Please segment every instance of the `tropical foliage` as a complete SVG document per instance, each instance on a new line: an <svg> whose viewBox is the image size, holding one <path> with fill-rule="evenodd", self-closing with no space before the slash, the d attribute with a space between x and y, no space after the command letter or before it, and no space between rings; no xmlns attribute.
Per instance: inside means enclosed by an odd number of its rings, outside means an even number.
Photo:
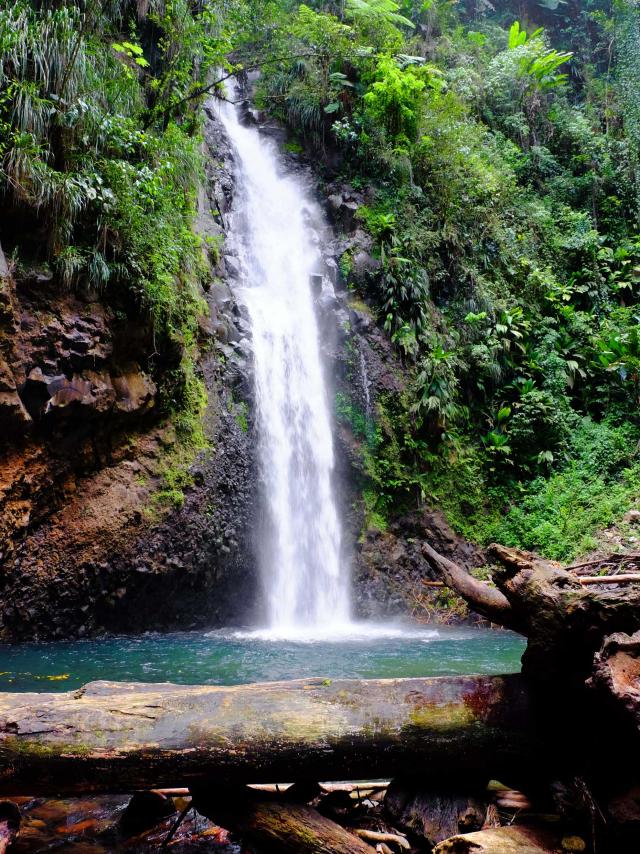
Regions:
<svg viewBox="0 0 640 854"><path fill-rule="evenodd" d="M96 290L109 302L148 315L156 342L156 363L173 409L197 397L191 356L201 302L202 251L191 229L199 172L199 104L216 79L238 69L261 68L258 103L290 125L292 147L308 151L328 174L367 192L356 219L370 235L378 263L356 284L348 254L340 265L349 285L376 311L406 369L406 391L381 401L376 425L366 424L367 507L371 518L383 519L389 510L425 500L438 501L458 528L481 541L495 535L563 558L588 546L592 532L621 514L637 493L640 384L640 72L640 10L632 0L544 2L496 0L346 0L295 2L152 0L5 1L0 3L0 153L4 248L19 248L17 262L49 263L62 287ZM352 401L342 401L339 414L360 423Z"/></svg>
<svg viewBox="0 0 640 854"><path fill-rule="evenodd" d="M593 531L618 517L636 496L638 485L640 266L638 206L640 83L637 73L640 13L628 0L519 4L517 17L512 3L430 2L311 3L300 8L280 35L280 49L306 58L271 67L262 78L262 103L288 122L294 134L345 180L368 191L357 217L371 235L380 268L357 285L389 332L411 380L407 394L380 409L377 447L366 450L371 479L366 506L383 515L403 497L408 505L420 497L444 505L457 528L480 540L496 537L564 558L591 545ZM618 450L601 454L597 450L611 441ZM323 32L321 57L313 50ZM340 268L350 276L348 257Z"/></svg>

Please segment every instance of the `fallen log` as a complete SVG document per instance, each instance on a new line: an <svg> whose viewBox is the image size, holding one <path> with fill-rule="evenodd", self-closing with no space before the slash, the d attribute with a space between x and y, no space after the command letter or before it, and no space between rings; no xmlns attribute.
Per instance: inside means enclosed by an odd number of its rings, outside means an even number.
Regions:
<svg viewBox="0 0 640 854"><path fill-rule="evenodd" d="M632 635L618 633L606 638L601 649L595 656L593 673L588 684L595 690L607 697L612 713L621 726L628 725L636 735L640 733L640 631Z"/></svg>
<svg viewBox="0 0 640 854"><path fill-rule="evenodd" d="M618 632L632 633L640 629L640 587L632 583L622 587L621 576L613 576L615 583L604 576L592 583L555 563L521 550L493 544L486 551L499 565L492 575L496 588L489 587L471 576L466 570L439 554L427 543L422 543L423 554L445 583L466 600L472 609L493 622L519 632L527 637L528 645L523 660L523 670L528 676L548 682L582 685L591 672L594 656L606 636Z"/></svg>
<svg viewBox="0 0 640 854"><path fill-rule="evenodd" d="M322 815L313 807L280 799L263 799L258 795L239 790L224 791L214 787L210 790L194 790L194 805L198 811L215 823L241 837L243 841L259 845L261 850L273 851L279 854L361 854L374 854L374 848L333 821Z"/></svg>
<svg viewBox="0 0 640 854"><path fill-rule="evenodd" d="M529 773L547 760L537 740L526 683L520 675L385 680L335 680L313 679L229 687L97 682L70 693L0 694L0 792L17 795L113 793L182 786L213 779L218 783L259 783L277 780L359 779L407 773L427 761L432 772L454 768L471 773L490 767L494 776L527 767Z"/></svg>
<svg viewBox="0 0 640 854"><path fill-rule="evenodd" d="M473 577L469 572L452 561L436 552L426 541L421 547L424 555L434 569L440 573L447 586L454 590L463 598L472 605L475 611L490 621L518 631L521 625L506 596L499 590Z"/></svg>

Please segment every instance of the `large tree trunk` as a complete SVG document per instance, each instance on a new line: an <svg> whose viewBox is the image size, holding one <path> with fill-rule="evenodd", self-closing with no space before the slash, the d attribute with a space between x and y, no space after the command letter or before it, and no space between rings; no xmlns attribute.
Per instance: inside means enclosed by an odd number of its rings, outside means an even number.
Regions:
<svg viewBox="0 0 640 854"><path fill-rule="evenodd" d="M537 711L537 720L555 754L564 758L574 780L579 780L595 827L604 819L610 838L627 840L640 826L640 798L636 798L640 760L640 586L633 575L615 585L610 577L603 585L592 579L587 586L572 570L522 551L493 544L488 551L501 566L494 572L495 594L489 601L485 590L460 567L451 567L426 544L423 552L445 581L480 613L527 636L528 644L523 660L523 676L527 679ZM442 852L475 849L442 847ZM476 850L503 850L489 847Z"/></svg>
<svg viewBox="0 0 640 854"><path fill-rule="evenodd" d="M470 773L490 767L494 776L545 762L536 739L525 682L516 675L503 677L471 677L383 680L310 680L228 687L157 685L97 682L75 692L58 694L0 694L0 792L14 794L117 792L181 785L214 778L217 783L366 778L408 772L427 762L432 773L454 767Z"/></svg>

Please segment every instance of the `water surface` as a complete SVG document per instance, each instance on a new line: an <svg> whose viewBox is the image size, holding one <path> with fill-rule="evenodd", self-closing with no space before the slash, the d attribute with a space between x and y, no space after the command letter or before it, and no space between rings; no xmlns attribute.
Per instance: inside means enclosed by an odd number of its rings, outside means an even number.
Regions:
<svg viewBox="0 0 640 854"><path fill-rule="evenodd" d="M365 625L361 631L331 641L308 639L277 639L267 634L222 631L175 633L60 642L0 645L0 691L66 691L98 679L187 684L232 684L322 676L328 678L379 678L506 673L519 671L524 639L510 632L468 628L386 627L377 631Z"/></svg>

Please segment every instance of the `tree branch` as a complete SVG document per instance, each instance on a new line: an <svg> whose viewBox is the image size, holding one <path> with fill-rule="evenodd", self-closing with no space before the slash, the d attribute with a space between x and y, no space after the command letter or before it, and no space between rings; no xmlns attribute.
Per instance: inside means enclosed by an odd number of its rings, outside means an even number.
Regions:
<svg viewBox="0 0 640 854"><path fill-rule="evenodd" d="M241 66L226 74L209 84L199 87L190 93L184 96L177 101L168 105L160 112L152 114L145 123L145 127L149 127L154 120L167 116L189 101L197 99L202 96L210 93L218 86L241 72L248 72L257 70L267 65L279 63L288 60L313 57L320 55L316 52L308 52L304 53L291 55L285 55L260 61L247 66Z"/></svg>
<svg viewBox="0 0 640 854"><path fill-rule="evenodd" d="M422 550L425 557L434 570L440 574L446 584L466 601L472 609L489 620L505 627L518 630L519 623L507 598L498 590L485 584L474 577L460 566L441 555L425 542L422 546Z"/></svg>

